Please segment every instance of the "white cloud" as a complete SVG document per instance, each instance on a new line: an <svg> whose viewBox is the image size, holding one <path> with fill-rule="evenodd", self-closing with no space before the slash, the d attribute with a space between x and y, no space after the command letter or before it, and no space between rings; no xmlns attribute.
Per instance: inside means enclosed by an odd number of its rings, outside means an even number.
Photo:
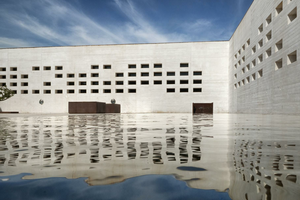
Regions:
<svg viewBox="0 0 300 200"><path fill-rule="evenodd" d="M21 39L16 39L4 37L0 37L0 47L4 48L13 47L27 47L32 46L32 43L30 43Z"/></svg>

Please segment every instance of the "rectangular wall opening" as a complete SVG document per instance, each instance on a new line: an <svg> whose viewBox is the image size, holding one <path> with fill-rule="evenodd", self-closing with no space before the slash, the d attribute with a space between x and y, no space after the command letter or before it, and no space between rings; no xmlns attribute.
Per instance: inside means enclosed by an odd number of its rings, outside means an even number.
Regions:
<svg viewBox="0 0 300 200"><path fill-rule="evenodd" d="M128 75L128 77L136 77L136 73L134 72L129 72Z"/></svg>
<svg viewBox="0 0 300 200"><path fill-rule="evenodd" d="M202 75L202 71L194 71L193 74L195 76L201 76Z"/></svg>
<svg viewBox="0 0 300 200"><path fill-rule="evenodd" d="M6 71L6 68L4 67L0 67L0 71Z"/></svg>
<svg viewBox="0 0 300 200"><path fill-rule="evenodd" d="M255 54L256 52L256 46L253 46L252 49L252 54Z"/></svg>
<svg viewBox="0 0 300 200"><path fill-rule="evenodd" d="M51 94L51 90L44 90L43 93L46 94Z"/></svg>
<svg viewBox="0 0 300 200"><path fill-rule="evenodd" d="M154 72L154 76L162 76L162 72Z"/></svg>
<svg viewBox="0 0 300 200"><path fill-rule="evenodd" d="M21 77L23 79L28 79L29 76L26 74L22 74Z"/></svg>
<svg viewBox="0 0 300 200"><path fill-rule="evenodd" d="M55 74L55 78L63 78L63 74Z"/></svg>
<svg viewBox="0 0 300 200"><path fill-rule="evenodd" d="M54 91L56 92L54 93L59 94L63 94L63 90L59 89L58 89Z"/></svg>
<svg viewBox="0 0 300 200"><path fill-rule="evenodd" d="M248 83L250 83L250 76L246 77L247 84Z"/></svg>
<svg viewBox="0 0 300 200"><path fill-rule="evenodd" d="M45 82L44 81L43 86L51 86L51 82Z"/></svg>
<svg viewBox="0 0 300 200"><path fill-rule="evenodd" d="M252 62L252 67L255 67L256 66L256 62L255 58Z"/></svg>
<svg viewBox="0 0 300 200"><path fill-rule="evenodd" d="M267 42L272 39L272 31L269 31L266 35L266 42Z"/></svg>
<svg viewBox="0 0 300 200"><path fill-rule="evenodd" d="M103 69L111 69L111 65L103 65Z"/></svg>
<svg viewBox="0 0 300 200"><path fill-rule="evenodd" d="M86 89L79 89L79 93L84 94L82 93L87 93Z"/></svg>
<svg viewBox="0 0 300 200"><path fill-rule="evenodd" d="M187 80L180 80L180 84L188 84L190 82Z"/></svg>
<svg viewBox="0 0 300 200"><path fill-rule="evenodd" d="M143 77L147 76L145 77L149 76L149 72L141 72L141 76L145 76Z"/></svg>
<svg viewBox="0 0 300 200"><path fill-rule="evenodd" d="M123 89L116 89L116 93L123 93L124 92Z"/></svg>
<svg viewBox="0 0 300 200"><path fill-rule="evenodd" d="M74 86L75 84L75 82L67 82L67 85L70 86Z"/></svg>
<svg viewBox="0 0 300 200"><path fill-rule="evenodd" d="M258 71L257 76L259 78L263 77L263 69L262 69Z"/></svg>
<svg viewBox="0 0 300 200"><path fill-rule="evenodd" d="M128 89L128 93L136 93L136 89Z"/></svg>
<svg viewBox="0 0 300 200"><path fill-rule="evenodd" d="M295 7L288 15L288 24L294 21L297 17L297 7Z"/></svg>
<svg viewBox="0 0 300 200"><path fill-rule="evenodd" d="M262 54L258 56L258 63L264 62L263 61L263 54Z"/></svg>
<svg viewBox="0 0 300 200"><path fill-rule="evenodd" d="M116 73L116 77L123 77L124 76L123 73Z"/></svg>
<svg viewBox="0 0 300 200"><path fill-rule="evenodd" d="M252 74L252 79L253 81L256 80L256 74L254 74L256 73Z"/></svg>
<svg viewBox="0 0 300 200"><path fill-rule="evenodd" d="M160 80L154 80L153 84L154 82L154 85L161 85L162 83L162 81Z"/></svg>
<svg viewBox="0 0 300 200"><path fill-rule="evenodd" d="M125 83L122 81L116 81L116 85L123 85Z"/></svg>
<svg viewBox="0 0 300 200"><path fill-rule="evenodd" d="M261 24L258 28L258 34L262 33L263 31L263 24Z"/></svg>
<svg viewBox="0 0 300 200"><path fill-rule="evenodd" d="M43 69L45 71L50 71L51 70L51 66L44 66Z"/></svg>
<svg viewBox="0 0 300 200"><path fill-rule="evenodd" d="M247 64L246 66L246 70L249 71L250 69L250 64Z"/></svg>
<svg viewBox="0 0 300 200"><path fill-rule="evenodd" d="M189 67L189 64L187 63L180 63L180 67Z"/></svg>
<svg viewBox="0 0 300 200"><path fill-rule="evenodd" d="M75 76L75 74L67 74L67 78L74 78Z"/></svg>
<svg viewBox="0 0 300 200"><path fill-rule="evenodd" d="M97 81L91 81L91 85L99 85L99 82Z"/></svg>
<svg viewBox="0 0 300 200"><path fill-rule="evenodd" d="M154 64L154 68L162 68L162 64Z"/></svg>
<svg viewBox="0 0 300 200"><path fill-rule="evenodd" d="M55 66L55 70L63 70L63 66Z"/></svg>
<svg viewBox="0 0 300 200"><path fill-rule="evenodd" d="M97 89L91 89L91 93L99 93L99 90Z"/></svg>
<svg viewBox="0 0 300 200"><path fill-rule="evenodd" d="M166 92L169 93L175 93L175 88L167 88Z"/></svg>
<svg viewBox="0 0 300 200"><path fill-rule="evenodd" d="M84 78L88 76L87 75L86 73L80 73L79 76L80 78Z"/></svg>
<svg viewBox="0 0 300 200"><path fill-rule="evenodd" d="M10 71L17 71L17 67L10 67Z"/></svg>
<svg viewBox="0 0 300 200"><path fill-rule="evenodd" d="M293 63L297 61L297 51L295 51L293 52L289 54L288 53L287 59L287 63L288 65Z"/></svg>
<svg viewBox="0 0 300 200"><path fill-rule="evenodd" d="M263 47L263 39L261 39L258 43L259 48Z"/></svg>
<svg viewBox="0 0 300 200"><path fill-rule="evenodd" d="M129 64L128 67L130 69L135 69L136 68L136 64Z"/></svg>
<svg viewBox="0 0 300 200"><path fill-rule="evenodd" d="M167 80L167 84L175 84L175 80Z"/></svg>
<svg viewBox="0 0 300 200"><path fill-rule="evenodd" d="M104 88L103 93L111 93L111 89L105 89Z"/></svg>
<svg viewBox="0 0 300 200"><path fill-rule="evenodd" d="M99 69L99 65L91 65L91 69Z"/></svg>
<svg viewBox="0 0 300 200"><path fill-rule="evenodd" d="M95 77L93 78L98 77L99 77L99 73L93 73L92 72L91 77Z"/></svg>
<svg viewBox="0 0 300 200"><path fill-rule="evenodd" d="M196 92L194 93L199 92L201 93L202 92L202 88L193 88L193 92Z"/></svg>
<svg viewBox="0 0 300 200"><path fill-rule="evenodd" d="M283 40L282 39L276 43L275 46L275 52L276 52L282 49L283 47Z"/></svg>
<svg viewBox="0 0 300 200"><path fill-rule="evenodd" d="M136 81L128 81L128 85L136 85Z"/></svg>
<svg viewBox="0 0 300 200"><path fill-rule="evenodd" d="M149 64L141 64L141 68L149 68Z"/></svg>
<svg viewBox="0 0 300 200"><path fill-rule="evenodd" d="M141 85L149 85L149 81L147 80L142 80L141 83Z"/></svg>
<svg viewBox="0 0 300 200"><path fill-rule="evenodd" d="M180 72L180 76L188 76L188 72L186 71L184 72Z"/></svg>
<svg viewBox="0 0 300 200"><path fill-rule="evenodd" d="M175 72L167 72L167 76L175 76Z"/></svg>
<svg viewBox="0 0 300 200"><path fill-rule="evenodd" d="M180 92L183 93L187 93L188 92L188 88L180 88Z"/></svg>
<svg viewBox="0 0 300 200"><path fill-rule="evenodd" d="M280 60L276 61L275 64L275 70L281 69L283 65L283 62L281 58Z"/></svg>
<svg viewBox="0 0 300 200"><path fill-rule="evenodd" d="M73 89L68 89L67 92L69 94L74 94L75 92L75 90Z"/></svg>
<svg viewBox="0 0 300 200"><path fill-rule="evenodd" d="M83 86L81 85L87 85L86 81L81 81L80 80L79 85Z"/></svg>
<svg viewBox="0 0 300 200"><path fill-rule="evenodd" d="M103 85L111 85L111 81L103 81Z"/></svg>
<svg viewBox="0 0 300 200"><path fill-rule="evenodd" d="M272 54L271 47L267 50L266 51L266 58L269 58Z"/></svg>
<svg viewBox="0 0 300 200"><path fill-rule="evenodd" d="M281 0L281 3L276 7L275 12L276 16L280 14L282 12L283 8L283 3Z"/></svg>
<svg viewBox="0 0 300 200"><path fill-rule="evenodd" d="M266 26L268 26L272 21L272 14L270 14L266 19Z"/></svg>
<svg viewBox="0 0 300 200"><path fill-rule="evenodd" d="M21 90L21 94L28 94L28 90Z"/></svg>
<svg viewBox="0 0 300 200"><path fill-rule="evenodd" d="M16 82L12 82L11 84L10 82L10 86L14 86L13 87L17 86L17 83Z"/></svg>
<svg viewBox="0 0 300 200"><path fill-rule="evenodd" d="M6 75L0 75L0 79L6 79Z"/></svg>
<svg viewBox="0 0 300 200"><path fill-rule="evenodd" d="M40 69L41 68L37 66L33 66L32 69L34 71L39 71Z"/></svg>
<svg viewBox="0 0 300 200"><path fill-rule="evenodd" d="M202 84L202 80L193 80L193 84Z"/></svg>
<svg viewBox="0 0 300 200"><path fill-rule="evenodd" d="M17 79L17 75L10 75L10 79Z"/></svg>
<svg viewBox="0 0 300 200"><path fill-rule="evenodd" d="M28 82L21 82L21 86L28 86Z"/></svg>

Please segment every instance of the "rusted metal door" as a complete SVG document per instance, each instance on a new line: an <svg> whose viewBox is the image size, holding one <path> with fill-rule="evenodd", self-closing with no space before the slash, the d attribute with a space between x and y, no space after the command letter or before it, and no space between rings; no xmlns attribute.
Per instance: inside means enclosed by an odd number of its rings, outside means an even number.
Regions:
<svg viewBox="0 0 300 200"><path fill-rule="evenodd" d="M213 103L193 103L193 114L205 113L208 114L213 114Z"/></svg>

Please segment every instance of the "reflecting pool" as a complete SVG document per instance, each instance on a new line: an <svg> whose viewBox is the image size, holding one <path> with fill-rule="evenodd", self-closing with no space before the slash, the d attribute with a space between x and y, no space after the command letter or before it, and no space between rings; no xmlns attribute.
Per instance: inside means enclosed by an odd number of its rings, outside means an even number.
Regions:
<svg viewBox="0 0 300 200"><path fill-rule="evenodd" d="M300 125L298 116L248 115L228 114L201 115L181 114L109 114L87 115L20 115L0 115L0 199L158 199L298 199L300 195L299 173L300 163L300 141L299 137Z"/></svg>

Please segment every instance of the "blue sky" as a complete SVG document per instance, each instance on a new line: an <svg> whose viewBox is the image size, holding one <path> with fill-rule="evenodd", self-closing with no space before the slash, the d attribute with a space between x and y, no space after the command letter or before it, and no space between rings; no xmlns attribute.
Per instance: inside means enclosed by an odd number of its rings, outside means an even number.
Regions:
<svg viewBox="0 0 300 200"><path fill-rule="evenodd" d="M15 47L56 46L81 45L115 44L136 43L186 42L195 41L209 41L228 40L231 36L251 4L254 0L0 0L0 48Z"/></svg>

